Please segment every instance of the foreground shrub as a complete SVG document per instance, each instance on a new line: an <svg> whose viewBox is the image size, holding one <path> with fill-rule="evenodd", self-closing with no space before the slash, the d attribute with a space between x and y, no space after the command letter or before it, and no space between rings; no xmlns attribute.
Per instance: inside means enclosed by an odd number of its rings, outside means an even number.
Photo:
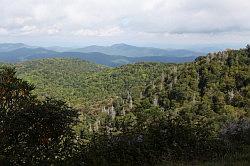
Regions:
<svg viewBox="0 0 250 166"><path fill-rule="evenodd" d="M8 163L12 165L27 165L60 163L73 157L75 150L75 146L74 141L75 135L72 129L72 125L76 124L78 115L76 111L69 107L63 102L51 99L41 102L37 100L30 92L35 88L26 82L15 77L15 71L11 68L2 68L0 71L0 159L2 163Z"/></svg>

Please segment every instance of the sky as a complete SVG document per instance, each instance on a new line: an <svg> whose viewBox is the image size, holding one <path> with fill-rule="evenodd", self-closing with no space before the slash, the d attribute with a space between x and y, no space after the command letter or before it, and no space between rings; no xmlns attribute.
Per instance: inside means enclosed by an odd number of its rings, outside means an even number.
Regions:
<svg viewBox="0 0 250 166"><path fill-rule="evenodd" d="M250 42L250 4L249 0L11 0L0 0L0 42L22 42L28 44L50 46L54 45L67 46L83 46L95 44L98 45L110 45L116 43L125 43L138 45L163 47L167 48L174 47L183 47L199 45L217 45L221 44L236 45L245 45Z"/></svg>

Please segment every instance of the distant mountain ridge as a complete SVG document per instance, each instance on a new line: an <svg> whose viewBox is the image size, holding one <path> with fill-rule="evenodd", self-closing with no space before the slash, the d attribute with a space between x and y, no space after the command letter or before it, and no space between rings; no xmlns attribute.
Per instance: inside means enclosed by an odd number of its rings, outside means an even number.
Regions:
<svg viewBox="0 0 250 166"><path fill-rule="evenodd" d="M33 48L35 47L31 46L21 43L0 43L0 52L7 52L22 48Z"/></svg>
<svg viewBox="0 0 250 166"><path fill-rule="evenodd" d="M196 56L200 56L205 54L205 53L197 51L193 51L185 49L163 49L151 47L141 47L125 44L124 43L116 44L109 46L102 46L94 45L81 48L63 47L57 46L45 47L31 46L21 43L0 43L0 52L5 52L12 51L16 49L25 48L42 48L53 51L60 52L80 52L84 53L95 52L99 52L104 54L120 56L133 57L157 56L169 56L173 57L174 56L179 57Z"/></svg>
<svg viewBox="0 0 250 166"><path fill-rule="evenodd" d="M85 60L99 64L100 64L113 67L131 63L142 62L162 62L175 63L190 62L194 60L195 60L196 56L184 57L168 57L164 56L142 57L133 57L117 56L109 55L97 52L84 53L78 52L58 52L49 50L42 48L22 48L8 52L0 52L0 61L4 62L13 63L20 62L37 59L52 58L77 58L83 60Z"/></svg>
<svg viewBox="0 0 250 166"><path fill-rule="evenodd" d="M131 63L142 62L161 62L176 63L189 62L194 60L199 54L184 50L178 50L178 54L175 50L168 50L169 55L166 54L166 50L159 49L146 47L139 47L123 44L116 44L108 47L100 46L93 46L85 47L86 52L82 52L76 49L69 51L65 47L50 47L51 49L44 48L42 47L30 46L20 43L13 44L11 43L6 43L4 44L0 44L0 61L5 62L13 63L26 61L35 59L54 58L77 58L82 60L86 60L95 63L113 67ZM105 50L109 50L110 51L104 54ZM57 50L56 52L53 48Z"/></svg>
<svg viewBox="0 0 250 166"><path fill-rule="evenodd" d="M157 56L169 56L174 57L172 56L180 57L195 56L199 56L204 55L204 53L198 52L182 49L168 49L168 50L150 47L139 47L125 44L121 43L122 44L115 44L111 46L100 46L94 45L82 48L74 49L70 51L77 52L82 52L86 53L91 52L98 52L110 55L117 55L131 57L138 57Z"/></svg>

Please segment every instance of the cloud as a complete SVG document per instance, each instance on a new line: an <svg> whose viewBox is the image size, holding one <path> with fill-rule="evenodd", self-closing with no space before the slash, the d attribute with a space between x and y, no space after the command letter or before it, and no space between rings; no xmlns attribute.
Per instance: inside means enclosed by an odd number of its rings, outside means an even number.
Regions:
<svg viewBox="0 0 250 166"><path fill-rule="evenodd" d="M111 28L95 29L96 30L90 29L82 29L78 30L75 32L73 32L73 35L88 36L93 36L104 37L113 36L120 35L124 32L118 27L111 27Z"/></svg>
<svg viewBox="0 0 250 166"><path fill-rule="evenodd" d="M249 20L250 10L250 5L249 0L157 0L67 0L16 0L11 2L8 0L0 0L0 9L1 13L0 26L0 35L19 36L34 36L55 35L68 37L75 36L102 37L118 36L125 39L129 37L134 38L153 39L161 41L170 36L177 38L180 36L200 36L201 39L205 36L210 37L216 34L222 37L226 35L238 35L246 36L250 31L250 24ZM242 36L239 36L238 39L242 39Z"/></svg>
<svg viewBox="0 0 250 166"><path fill-rule="evenodd" d="M5 28L1 28L0 26L0 35L7 35L8 33L8 32Z"/></svg>

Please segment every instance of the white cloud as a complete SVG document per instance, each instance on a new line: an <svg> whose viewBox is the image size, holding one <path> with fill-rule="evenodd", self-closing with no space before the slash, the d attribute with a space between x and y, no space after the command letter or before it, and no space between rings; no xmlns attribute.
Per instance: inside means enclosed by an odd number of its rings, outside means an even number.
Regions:
<svg viewBox="0 0 250 166"><path fill-rule="evenodd" d="M88 36L95 36L104 37L115 36L120 35L124 32L118 27L111 27L111 28L95 29L97 30L87 29L82 29L78 30L75 32L73 32L73 35Z"/></svg>
<svg viewBox="0 0 250 166"><path fill-rule="evenodd" d="M246 40L250 31L250 24L249 20L250 10L250 5L249 0L156 0L16 0L11 2L8 0L0 0L0 7L1 15L0 24L2 28L0 28L0 35L19 36L36 36L53 35L64 36L70 40L71 36L75 35L93 37L113 37L118 36L121 40L130 37L132 41L135 38L140 38L144 40L166 41L170 38L177 39L181 36L185 36L191 40L205 40L213 38L215 33L219 38L218 41L228 40L227 35L236 37L234 39Z"/></svg>
<svg viewBox="0 0 250 166"><path fill-rule="evenodd" d="M8 33L8 32L5 28L1 28L0 26L0 35L7 35Z"/></svg>

